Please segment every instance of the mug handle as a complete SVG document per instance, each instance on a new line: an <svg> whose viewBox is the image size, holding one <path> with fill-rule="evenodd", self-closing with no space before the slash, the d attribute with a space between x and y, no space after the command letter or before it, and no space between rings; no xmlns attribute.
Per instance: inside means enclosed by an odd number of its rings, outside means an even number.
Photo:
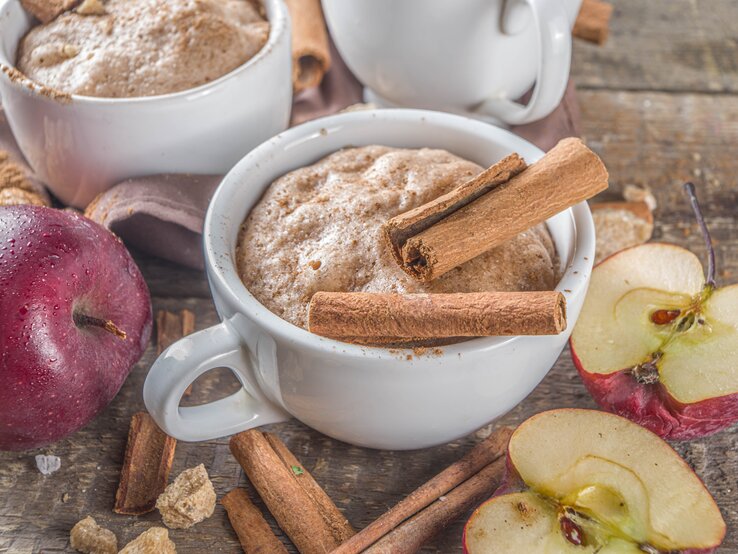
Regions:
<svg viewBox="0 0 738 554"><path fill-rule="evenodd" d="M152 365L145 382L143 392L144 402L148 411L163 431L176 439L186 441L202 441L226 436L259 426L288 420L291 416L266 398L253 377L250 360L238 334L227 320L219 324L184 337L165 350ZM179 403L187 387L205 372L220 367L229 367L241 383L243 389L225 398L196 407L180 407Z"/></svg>
<svg viewBox="0 0 738 554"><path fill-rule="evenodd" d="M533 92L527 105L522 105L507 99L487 99L475 111L497 118L507 124L516 125L528 123L541 119L551 113L558 105L563 97L569 78L572 44L571 32L566 11L561 0L518 0L527 3L530 8L539 39L539 64ZM502 21L513 14L515 0L507 0Z"/></svg>

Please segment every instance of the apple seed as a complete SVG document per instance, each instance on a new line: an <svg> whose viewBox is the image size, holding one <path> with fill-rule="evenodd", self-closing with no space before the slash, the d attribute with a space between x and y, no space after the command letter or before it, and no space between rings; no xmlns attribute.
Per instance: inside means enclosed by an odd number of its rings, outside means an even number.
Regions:
<svg viewBox="0 0 738 554"><path fill-rule="evenodd" d="M681 310L670 310L661 309L654 311L651 315L651 321L658 325L664 325L668 324L672 322L681 314Z"/></svg>
<svg viewBox="0 0 738 554"><path fill-rule="evenodd" d="M565 515L560 517L559 520L561 530L567 540L577 546L585 546L585 539L583 531L580 526L571 519Z"/></svg>

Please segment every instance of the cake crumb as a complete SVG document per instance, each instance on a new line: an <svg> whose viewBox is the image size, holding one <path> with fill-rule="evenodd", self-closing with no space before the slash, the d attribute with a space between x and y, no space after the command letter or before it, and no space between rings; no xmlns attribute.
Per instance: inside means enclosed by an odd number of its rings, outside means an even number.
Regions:
<svg viewBox="0 0 738 554"><path fill-rule="evenodd" d="M651 211L652 213L657 207L657 202L651 190L646 187L641 187L630 184L625 186L623 193L624 199L629 202L645 202Z"/></svg>
<svg viewBox="0 0 738 554"><path fill-rule="evenodd" d="M176 549L174 544L169 537L167 529L160 527L154 527L149 529L127 544L118 554L176 554Z"/></svg>
<svg viewBox="0 0 738 554"><path fill-rule="evenodd" d="M88 516L80 521L72 528L70 535L70 545L74 549L85 554L117 554L117 539L113 532L98 525L92 517Z"/></svg>
<svg viewBox="0 0 738 554"><path fill-rule="evenodd" d="M161 513L164 524L168 527L174 529L186 529L204 520L212 515L215 507L216 495L204 465L200 465L183 471L164 491L157 500L156 507Z"/></svg>
<svg viewBox="0 0 738 554"><path fill-rule="evenodd" d="M90 16L94 16L105 15L107 12L104 6L100 0L83 0L83 2L77 7L76 12L81 15Z"/></svg>

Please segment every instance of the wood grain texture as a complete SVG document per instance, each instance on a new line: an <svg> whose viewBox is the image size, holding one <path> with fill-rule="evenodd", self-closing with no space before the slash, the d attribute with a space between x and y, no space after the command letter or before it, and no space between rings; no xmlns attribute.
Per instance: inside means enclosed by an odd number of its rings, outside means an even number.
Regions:
<svg viewBox="0 0 738 554"><path fill-rule="evenodd" d="M736 0L611 0L615 7L608 44L600 47L576 41L573 71L578 84L584 134L589 146L603 158L610 172L611 191L601 200L616 200L626 183L651 186L659 204L655 214L655 239L681 244L704 257L702 241L680 185L686 178L694 180L717 246L719 283L738 282L738 155L738 95L738 45L735 28L738 6ZM124 453L130 415L143 409L141 391L145 375L156 354L153 343L112 404L90 426L49 448L23 453L0 453L0 553L68 552L68 530L88 513L117 534L121 546L161 520L156 512L137 518L113 514L111 510ZM338 443L294 421L269 427L280 436L357 529L363 528L423 483L466 453L474 441L490 433L489 429L441 447L413 452L378 452ZM711 437L675 446L712 491L729 526L721 552L738 552L738 427ZM186 307L195 313L198 329L217 322L203 273L137 255L154 297L154 309L178 311ZM514 425L534 413L557 407L594 407L566 351L533 394L498 423ZM227 439L198 444L178 443L172 474L203 462L207 466L219 498L237 486L249 488L241 470L229 452ZM220 503L213 516L192 530L170 531L179 553L239 553L241 548ZM223 395L235 386L229 371L215 371L200 379L188 404ZM427 553L460 553L462 517L422 550ZM60 471L46 478L35 469L34 454L55 454L63 458ZM295 552L272 518L266 515L273 531ZM248 491L259 509L265 509L253 490Z"/></svg>
<svg viewBox="0 0 738 554"><path fill-rule="evenodd" d="M577 85L581 88L603 88L613 90L655 90L681 92L733 93L738 91L738 35L736 24L738 20L738 3L733 0L607 0L615 7L610 22L610 33L606 44L602 46L575 39L572 69Z"/></svg>

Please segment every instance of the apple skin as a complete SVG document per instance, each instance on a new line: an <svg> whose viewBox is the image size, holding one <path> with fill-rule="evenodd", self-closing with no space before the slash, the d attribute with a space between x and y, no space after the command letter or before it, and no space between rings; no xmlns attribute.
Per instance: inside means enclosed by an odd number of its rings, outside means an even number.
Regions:
<svg viewBox="0 0 738 554"><path fill-rule="evenodd" d="M515 468L508 451L506 455L505 473L498 487L490 498L477 507L465 524L462 535L462 550L463 554L471 554L467 547L467 530L473 519L475 513L480 510L488 503L501 496L526 490L528 487ZM718 547L707 549L689 549L678 551L678 554L711 554L717 551Z"/></svg>
<svg viewBox="0 0 738 554"><path fill-rule="evenodd" d="M715 433L730 426L738 420L738 394L734 394L713 398L690 404L681 403L674 399L662 384L642 384L624 370L605 375L589 373L583 367L570 341L570 348L573 361L588 391L595 401L605 410L627 418L641 425L665 439L679 441L696 439Z"/></svg>
<svg viewBox="0 0 738 554"><path fill-rule="evenodd" d="M109 404L148 345L152 327L152 314L149 292L140 271L120 240L101 226L76 213L35 206L0 207L0 376L0 450L27 450L52 443L83 427ZM73 320L74 310L93 317L111 321L127 335L123 339L99 327L77 325Z"/></svg>

